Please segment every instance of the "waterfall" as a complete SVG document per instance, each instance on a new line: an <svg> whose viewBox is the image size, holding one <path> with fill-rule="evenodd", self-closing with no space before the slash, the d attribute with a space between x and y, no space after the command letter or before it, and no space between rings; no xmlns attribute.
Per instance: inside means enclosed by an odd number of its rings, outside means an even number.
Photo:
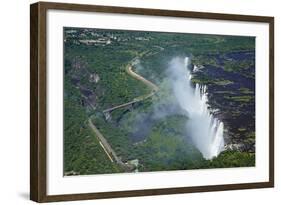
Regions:
<svg viewBox="0 0 281 205"><path fill-rule="evenodd" d="M223 122L213 116L209 109L208 100L207 86L196 83L195 85L191 82L192 78L192 75L189 68L190 63L188 57L184 58L175 58L171 61L170 66L168 71L171 78L172 88L176 98L182 109L186 110L188 114L189 119L186 126L188 132L194 144L202 154L205 159L211 159L217 156L223 150L224 146L224 137L223 139L224 126Z"/></svg>

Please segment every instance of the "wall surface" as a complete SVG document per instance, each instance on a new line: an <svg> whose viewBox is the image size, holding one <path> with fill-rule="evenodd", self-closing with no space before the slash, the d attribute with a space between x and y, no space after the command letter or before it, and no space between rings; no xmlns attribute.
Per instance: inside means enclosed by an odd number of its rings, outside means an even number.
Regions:
<svg viewBox="0 0 281 205"><path fill-rule="evenodd" d="M2 2L0 9L1 20L0 45L1 66L0 71L0 92L1 98L0 105L0 127L1 132L0 155L1 168L0 169L0 188L1 192L0 203L5 205L14 204L26 205L34 203L28 200L29 196L29 83L29 4L35 1L17 0L11 0ZM280 137L280 105L281 101L279 89L281 85L280 80L280 53L281 17L279 1L275 0L211 0L174 0L170 1L160 0L95 0L67 1L59 0L62 2L69 2L134 7L140 7L166 9L200 11L246 14L275 16L275 80L275 121L276 128L275 133L276 161L275 159L276 169L276 185L274 189L247 190L203 193L174 195L168 196L140 197L136 198L110 199L93 201L67 202L70 204L95 204L99 205L120 204L178 204L214 204L218 205L225 204L229 205L246 204L277 204L281 194L280 164L280 158L281 152L278 148L281 142Z"/></svg>

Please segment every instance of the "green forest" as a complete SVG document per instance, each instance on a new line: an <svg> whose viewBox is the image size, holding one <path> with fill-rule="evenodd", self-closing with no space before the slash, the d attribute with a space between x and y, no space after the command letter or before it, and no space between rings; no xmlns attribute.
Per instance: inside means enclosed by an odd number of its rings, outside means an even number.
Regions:
<svg viewBox="0 0 281 205"><path fill-rule="evenodd" d="M144 31L131 31L65 27L63 31L64 41L64 175L81 175L178 170L242 167L255 166L255 37L249 37L175 33L148 32ZM186 125L191 119L185 115L183 110L174 105L174 97L170 95L171 90L167 76L166 68L175 56L188 56L191 60L191 67L197 67L192 72L192 84L208 85L208 105L214 110L219 110L213 114L224 123L224 148L219 155L211 159L205 159L190 137ZM147 85L146 80L159 88L157 92ZM99 134L89 125L89 121L97 128ZM134 76L134 72L145 79L141 80ZM126 104L111 111L110 109ZM161 116L165 112L169 114ZM132 72L128 71L131 66Z"/></svg>

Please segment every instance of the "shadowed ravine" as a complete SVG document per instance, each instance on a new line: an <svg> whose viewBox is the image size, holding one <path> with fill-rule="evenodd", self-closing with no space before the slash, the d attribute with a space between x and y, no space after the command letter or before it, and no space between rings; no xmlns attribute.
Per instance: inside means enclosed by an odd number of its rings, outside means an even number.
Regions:
<svg viewBox="0 0 281 205"><path fill-rule="evenodd" d="M190 137L193 143L202 154L205 159L211 159L217 156L224 148L224 137L223 139L224 126L223 122L214 117L210 110L208 103L208 99L207 86L196 83L195 85L191 82L192 76L189 68L191 65L188 57L184 58L176 57L171 60L167 69L167 73L171 83L173 94L177 102L183 111L187 111L181 114L187 115L189 119L186 125L186 135ZM127 103L115 106L105 110L102 112L110 112L114 110L122 108L130 104L142 101L154 95L159 89L157 86L132 70L132 65L128 64L126 71L130 76L142 82L147 86L151 88L151 92L145 95L140 96Z"/></svg>

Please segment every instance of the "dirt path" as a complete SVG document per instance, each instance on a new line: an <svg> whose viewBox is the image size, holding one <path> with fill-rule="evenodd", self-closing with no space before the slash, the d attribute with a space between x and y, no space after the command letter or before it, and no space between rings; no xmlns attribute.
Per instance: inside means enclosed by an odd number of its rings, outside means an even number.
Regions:
<svg viewBox="0 0 281 205"><path fill-rule="evenodd" d="M159 89L156 85L143 77L132 70L132 62L137 58L134 58L126 67L126 72L132 77L142 82L147 86L151 88L151 92L148 94L143 95L133 99L132 101L119 105L103 110L103 113L111 112L112 111L120 108L125 107L136 102L142 101L148 98L153 96ZM88 124L95 134L101 146L107 155L111 162L116 162L124 168L128 170L133 168L127 164L123 163L120 159L107 141L106 139L99 131L93 123L90 117L88 120ZM146 53L142 54L143 55Z"/></svg>
<svg viewBox="0 0 281 205"><path fill-rule="evenodd" d="M91 119L89 117L88 122L88 123L90 127L94 132L95 133L97 138L99 141L99 142L109 158L113 163L113 160L117 162L117 163L121 163L121 160L120 160L115 152L105 138L99 131L94 124L93 124Z"/></svg>
<svg viewBox="0 0 281 205"><path fill-rule="evenodd" d="M132 70L132 66L131 63L126 66L126 71L129 75L137 80L141 81L142 82L147 86L150 87L151 91L149 94L147 94L134 98L132 101L119 105L103 110L104 113L113 111L114 110L125 107L134 103L145 100L146 99L153 96L159 89L156 85L143 77Z"/></svg>
<svg viewBox="0 0 281 205"><path fill-rule="evenodd" d="M159 88L153 83L143 77L132 70L132 65L128 65L126 68L127 73L134 78L138 80L143 82L146 85L151 88L152 91L155 92L159 90Z"/></svg>

